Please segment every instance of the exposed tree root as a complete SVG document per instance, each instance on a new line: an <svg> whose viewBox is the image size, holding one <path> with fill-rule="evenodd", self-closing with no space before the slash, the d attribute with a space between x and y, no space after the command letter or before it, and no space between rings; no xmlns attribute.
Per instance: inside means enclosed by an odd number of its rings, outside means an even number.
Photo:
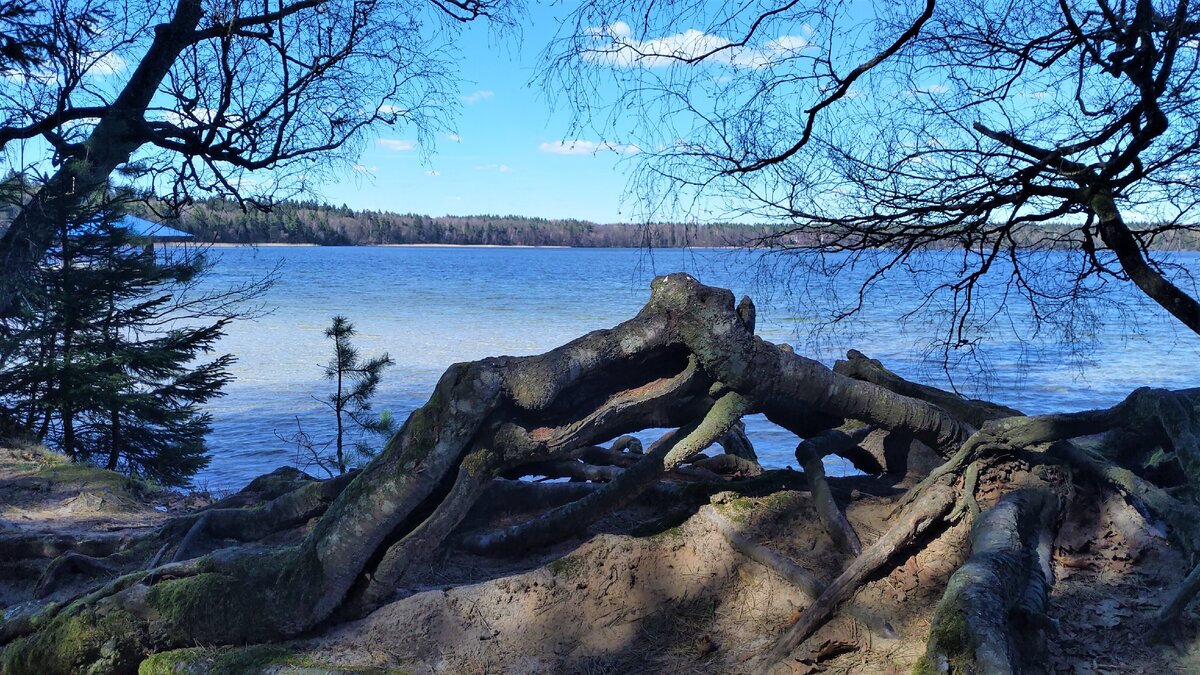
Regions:
<svg viewBox="0 0 1200 675"><path fill-rule="evenodd" d="M835 362L834 372L859 380L869 382L899 394L932 403L977 429L989 420L1022 415L1019 411L987 401L975 399L966 399L956 394L925 385L909 381L891 372L879 361L868 357L856 350L849 350L846 359Z"/></svg>
<svg viewBox="0 0 1200 675"><path fill-rule="evenodd" d="M956 674L1021 672L1024 658L1029 662L1036 662L1040 640L1029 634L1041 632L1049 580L1041 564L1038 550L1045 532L1051 528L1057 511L1057 498L1049 489L1023 488L1006 494L997 505L981 515L972 528L970 557L952 576L934 614L925 655L917 671Z"/></svg>
<svg viewBox="0 0 1200 675"><path fill-rule="evenodd" d="M68 552L53 560L39 579L34 590L34 598L44 598L53 593L61 586L66 578L75 574L116 576L121 572L117 566L102 559L73 552Z"/></svg>
<svg viewBox="0 0 1200 675"><path fill-rule="evenodd" d="M810 603L816 600L824 590L824 586L815 576L782 555L752 540L724 518L711 506L705 506L700 509L699 513L714 526L733 548L750 559L772 570L804 592Z"/></svg>
<svg viewBox="0 0 1200 675"><path fill-rule="evenodd" d="M259 506L246 508L213 508L168 522L162 530L165 536L180 532L184 533L171 562L178 562L196 556L201 538L231 539L244 542L261 539L271 534L301 525L321 515L355 476L354 471L322 481L305 482L298 487L285 492ZM275 471L265 477L275 476Z"/></svg>
<svg viewBox="0 0 1200 675"><path fill-rule="evenodd" d="M566 459L534 463L522 466L519 470L513 473L551 478L566 478L576 481L588 481L605 482L613 480L624 471L621 467L610 465L595 465L576 460Z"/></svg>
<svg viewBox="0 0 1200 675"><path fill-rule="evenodd" d="M694 462L692 466L721 475L737 475L747 477L753 477L763 474L763 469L758 463L733 454L722 454L712 457L700 459Z"/></svg>
<svg viewBox="0 0 1200 675"><path fill-rule="evenodd" d="M718 440L726 455L739 458L753 464L758 465L758 458L751 441L747 435L744 422L739 420L731 429Z"/></svg>
<svg viewBox="0 0 1200 675"><path fill-rule="evenodd" d="M462 545L470 551L508 551L546 544L576 533L605 514L634 500L647 488L668 472L711 445L749 410L748 401L736 394L726 393L710 410L701 422L689 431L680 430L670 433L655 443L642 459L600 490L578 501L554 510L534 520L463 539Z"/></svg>
<svg viewBox="0 0 1200 675"><path fill-rule="evenodd" d="M811 491L819 517L825 530L838 546L853 556L857 556L863 551L860 540L833 497L826 480L823 459L825 455L838 454L842 447L856 446L871 432L871 427L861 427L848 433L840 430L828 430L801 442L796 448L796 456L803 469Z"/></svg>
<svg viewBox="0 0 1200 675"><path fill-rule="evenodd" d="M1165 524L1170 535L1185 551L1195 553L1200 545L1200 510L1194 505L1175 498L1164 490L1130 470L1104 458L1075 443L1068 441L1059 441L1048 446L1048 453L1063 460L1070 466L1122 495L1143 517L1152 522L1159 521Z"/></svg>
<svg viewBox="0 0 1200 675"><path fill-rule="evenodd" d="M781 554L766 547L752 539L723 517L711 506L702 506L699 512L704 518L709 521L734 549L751 560L775 572L795 586L805 594L810 605L816 601L825 590L825 585L813 575ZM855 605L850 608L851 614L877 634L886 638L895 638L894 630L866 608Z"/></svg>
<svg viewBox="0 0 1200 675"><path fill-rule="evenodd" d="M70 553L76 553L93 557L104 557L114 554L132 542L135 538L123 533L78 535L74 534L61 534L23 533L0 535L0 560L17 560L25 558L55 558Z"/></svg>
<svg viewBox="0 0 1200 675"><path fill-rule="evenodd" d="M796 647L819 627L874 574L895 557L910 547L929 529L944 520L956 501L955 490L939 482L929 486L920 499L910 505L899 515L895 524L876 541L866 548L843 573L830 583L814 603L805 609L797 621L782 635L764 658L760 672L766 673L776 664L787 658Z"/></svg>
<svg viewBox="0 0 1200 675"><path fill-rule="evenodd" d="M654 280L650 300L636 317L610 330L596 331L540 356L492 358L453 366L442 376L428 402L413 413L379 456L357 475L321 482L284 472L222 507L169 522L138 555L144 560L160 543L181 540L170 563L123 576L65 605L43 607L24 619L0 625L4 673L64 673L90 669L131 673L148 653L197 644L230 645L276 641L298 635L328 620L358 616L386 601L402 578L448 540L478 552L527 548L584 531L598 517L643 496L690 509L721 485L768 493L801 480L814 496L822 524L848 551L862 551L812 602L764 659L766 667L785 658L868 581L942 524L978 508L973 499L983 463L1008 454L1062 461L1113 486L1195 542L1194 509L1122 465L1129 443L1101 456L1091 454L1064 440L1108 430L1155 441L1191 476L1200 470L1200 452L1195 450L1197 393L1141 390L1110 410L1037 417L1016 417L1016 411L906 382L858 354L835 370L754 336L754 305L681 274ZM858 446L871 428L926 444L947 461L902 499L888 530L863 549L834 500L819 462L833 453L882 471L893 469L888 459ZM739 425L742 416L756 412L805 439L797 453L807 472L771 472L731 482L708 470L724 468L750 476L754 455ZM122 551L123 542L16 538L0 542L0 556L77 554L98 557ZM489 508L493 515L520 507L546 511L526 522L457 538L455 531ZM216 541L252 542L320 517L294 546L223 548L201 556ZM738 549L801 582L802 576L748 541L726 534ZM581 482L539 485L496 479L530 472L568 476ZM645 452L627 434L651 428L677 428ZM723 443L728 454L689 466L684 463L714 443ZM865 426L860 432L829 431L849 420ZM894 494L895 476L879 483L882 494ZM693 483L664 482L671 470Z"/></svg>
<svg viewBox="0 0 1200 675"><path fill-rule="evenodd" d="M1200 564L1197 564L1191 571L1157 614L1155 621L1159 639L1164 639L1176 634L1182 613L1190 602L1200 590Z"/></svg>
<svg viewBox="0 0 1200 675"><path fill-rule="evenodd" d="M378 607L394 590L397 583L409 569L427 559L466 516L471 507L488 488L496 467L493 463L496 455L485 450L477 450L466 457L459 468L455 481L439 508L419 525L388 549L372 575L368 577L361 592L352 591L341 611L345 617L359 617Z"/></svg>

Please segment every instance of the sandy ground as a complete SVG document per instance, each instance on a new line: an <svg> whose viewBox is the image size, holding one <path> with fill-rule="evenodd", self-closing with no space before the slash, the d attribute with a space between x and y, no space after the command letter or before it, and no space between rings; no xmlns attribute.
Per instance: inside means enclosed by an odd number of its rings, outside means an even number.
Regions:
<svg viewBox="0 0 1200 675"><path fill-rule="evenodd" d="M285 646L287 660L252 672L532 673L743 673L809 602L801 591L775 573L736 552L702 512L674 526L654 520L659 514L642 505L611 517L592 528L596 534L514 558L483 558L444 549L429 564L411 573L395 600L362 620L323 629ZM1045 673L1200 673L1200 650L1192 639L1161 647L1147 639L1148 624L1168 589L1179 581L1185 566L1159 533L1115 499L1080 493L1055 545L1055 581L1050 604ZM863 588L853 600L859 619L844 612L810 638L779 673L907 673L923 651L929 616L947 578L966 555L966 526L959 524ZM0 533L144 532L170 515L208 504L205 499L157 492L112 474L82 471L35 450L0 449ZM790 558L826 583L848 563L817 525L807 492L782 492L763 498L735 498L727 493L713 498L715 511L746 534ZM837 490L850 501L846 514L867 545L884 530L898 489L868 495L845 482ZM27 599L39 570L7 562L0 578L0 609ZM649 521L639 537L613 533ZM1196 635L1194 613L1184 634ZM202 661L189 672L212 672ZM999 495L981 493L984 505Z"/></svg>

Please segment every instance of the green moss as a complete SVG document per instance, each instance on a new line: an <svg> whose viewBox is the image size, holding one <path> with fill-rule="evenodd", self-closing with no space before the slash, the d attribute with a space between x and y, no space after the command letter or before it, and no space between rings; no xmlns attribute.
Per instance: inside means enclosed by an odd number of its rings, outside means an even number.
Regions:
<svg viewBox="0 0 1200 675"><path fill-rule="evenodd" d="M476 477L488 475L492 474L493 468L499 464L500 456L493 451L487 450L481 450L469 453L464 457L461 463L461 468L465 470L471 475Z"/></svg>
<svg viewBox="0 0 1200 675"><path fill-rule="evenodd" d="M845 418L842 425L838 428L844 432L850 432L868 426L868 423L852 418Z"/></svg>
<svg viewBox="0 0 1200 675"><path fill-rule="evenodd" d="M965 675L972 672L971 666L974 662L974 647L964 613L959 609L953 609L948 611L940 612L941 616L935 621L930 630L929 647L914 667L914 675L932 675L946 673L953 675ZM942 671L937 660L930 658L931 652L945 657L947 669Z"/></svg>
<svg viewBox="0 0 1200 675"><path fill-rule="evenodd" d="M789 490L782 490L769 494L761 499L761 504L766 508L775 511L786 511L795 508L800 500L803 499L799 493Z"/></svg>
<svg viewBox="0 0 1200 675"><path fill-rule="evenodd" d="M56 484L70 485L81 490L108 490L134 499L162 492L165 488L149 481L130 478L119 473L80 462L72 462L65 459L61 462L49 464L32 475L33 479L49 481Z"/></svg>
<svg viewBox="0 0 1200 675"><path fill-rule="evenodd" d="M223 641L229 633L230 623L258 616L262 609L246 603L246 595L255 595L239 579L226 574L207 573L157 584L153 587L146 601L159 612L161 625L157 628L168 634L182 634L202 642Z"/></svg>
<svg viewBox="0 0 1200 675"><path fill-rule="evenodd" d="M128 489L131 485L132 481L123 475L85 463L65 462L45 467L37 473L37 477L57 482L69 482L86 486L109 487L120 489Z"/></svg>
<svg viewBox="0 0 1200 675"><path fill-rule="evenodd" d="M11 643L5 650L0 661L0 670L7 675L67 673L85 672L92 673L130 672L145 649L147 638L142 620L116 607L83 608L69 608L48 621L34 634ZM82 664L88 664L87 670L79 670Z"/></svg>
<svg viewBox="0 0 1200 675"><path fill-rule="evenodd" d="M578 555L568 555L553 561L546 565L547 569L555 576L562 576L568 579L576 576L582 572L584 564L583 557Z"/></svg>
<svg viewBox="0 0 1200 675"><path fill-rule="evenodd" d="M201 559L199 575L155 584L147 596L146 604L157 611L154 632L165 636L164 642L170 644L171 636L186 635L189 640L203 643L266 642L279 639L306 610L323 587L323 580L310 578L311 565L302 564L309 559L304 550L286 549L238 559L234 564L217 565L211 558Z"/></svg>
<svg viewBox="0 0 1200 675"><path fill-rule="evenodd" d="M738 497L722 504L718 505L724 515L734 522L743 523L747 520L754 509L756 505L753 499L745 497Z"/></svg>
<svg viewBox="0 0 1200 675"><path fill-rule="evenodd" d="M142 662L138 670L138 675L178 675L182 674L227 675L240 675L250 673L295 674L306 673L331 673L365 675L406 675L409 671L401 669L363 668L323 664L303 654L296 653L281 645L264 644L245 647L197 648L179 649L152 655Z"/></svg>
<svg viewBox="0 0 1200 675"><path fill-rule="evenodd" d="M672 539L681 538L683 535L683 530L682 525L676 525L678 526L671 527L651 536L650 539L656 540L663 539Z"/></svg>

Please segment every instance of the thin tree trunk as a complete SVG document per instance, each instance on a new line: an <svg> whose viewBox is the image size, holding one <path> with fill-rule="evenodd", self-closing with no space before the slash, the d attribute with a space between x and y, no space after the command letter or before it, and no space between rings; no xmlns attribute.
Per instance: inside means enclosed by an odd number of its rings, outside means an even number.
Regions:
<svg viewBox="0 0 1200 675"><path fill-rule="evenodd" d="M57 227L106 182L110 174L147 141L142 126L147 108L171 68L190 41L203 16L202 0L177 0L171 20L154 28L152 41L122 90L112 102L107 113L99 119L85 143L86 154L65 158L60 167L19 211L0 240L0 316L9 313L28 276L50 246Z"/></svg>
<svg viewBox="0 0 1200 675"><path fill-rule="evenodd" d="M109 439L110 447L108 460L106 464L106 469L111 470L116 470L119 462L120 446L120 415L114 404L114 408L111 412L110 421Z"/></svg>

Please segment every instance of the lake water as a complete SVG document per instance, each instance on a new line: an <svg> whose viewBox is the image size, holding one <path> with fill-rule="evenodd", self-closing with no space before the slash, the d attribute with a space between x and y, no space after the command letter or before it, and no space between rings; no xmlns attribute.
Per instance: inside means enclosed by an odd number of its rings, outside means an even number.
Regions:
<svg viewBox="0 0 1200 675"><path fill-rule="evenodd" d="M220 286L254 279L282 260L281 279L262 300L273 312L261 318L233 324L219 348L238 357L226 396L209 405L215 426L209 438L213 464L195 478L196 486L231 490L264 472L297 461L297 448L279 438L294 433L297 419L313 437L328 437L333 415L315 399L329 395L330 383L322 379L322 365L329 360L331 343L322 333L336 313L347 316L359 331L355 343L365 357L388 352L397 364L385 373L375 409L392 411L400 420L425 401L440 375L451 363L500 354L523 355L542 353L590 330L611 326L633 316L648 298L649 281L654 275L684 270L704 282L753 296L758 308L758 333L768 340L795 344L797 351L830 363L848 348L858 348L904 376L945 387L947 375L938 354L929 354L925 345L940 327L935 319L900 320L903 312L925 297L925 286L900 276L842 332L813 343L807 333L822 317L800 305L800 281L777 269L773 283L763 283L755 256L736 251L700 250L548 249L407 247L238 247L213 250L221 259L207 285ZM994 331L980 352L988 369L986 379L974 379L979 367L959 363L948 369L967 394L981 394L1031 414L1111 406L1138 385L1176 388L1200 386L1200 338L1183 330L1136 294L1122 289L1113 305L1139 318L1136 333L1116 321L1087 336L1095 348L1081 355L1072 345L1021 342L1005 331ZM795 438L760 418L748 420L748 432L765 465L794 465ZM1200 270L1200 253L1181 254L1181 263ZM845 278L842 291L856 290L855 279Z"/></svg>

